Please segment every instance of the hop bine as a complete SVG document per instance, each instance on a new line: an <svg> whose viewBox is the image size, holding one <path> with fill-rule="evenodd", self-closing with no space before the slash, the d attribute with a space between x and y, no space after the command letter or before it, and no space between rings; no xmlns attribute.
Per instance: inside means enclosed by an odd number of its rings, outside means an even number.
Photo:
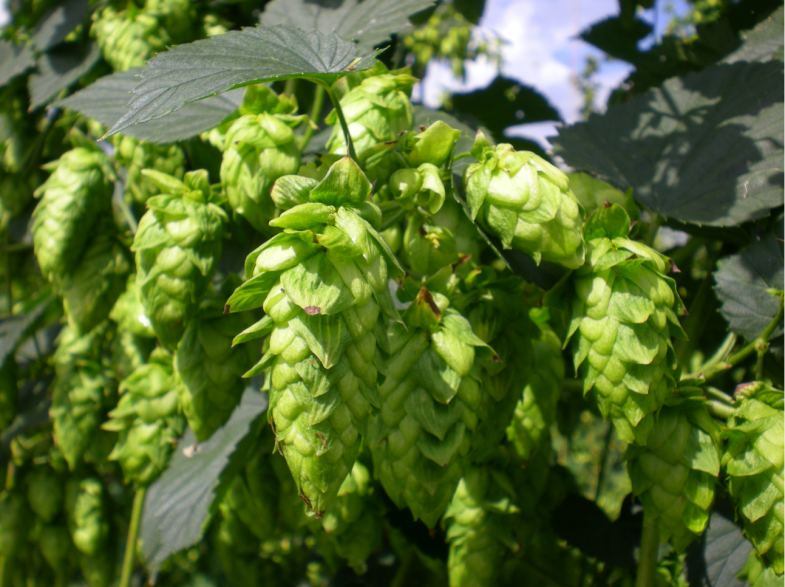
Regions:
<svg viewBox="0 0 785 587"><path fill-rule="evenodd" d="M728 487L741 517L745 534L751 541L760 555L779 576L783 573L783 392L760 381L739 386L736 393L737 407L728 423L728 428L723 433L728 442L722 463L727 475Z"/></svg>
<svg viewBox="0 0 785 587"><path fill-rule="evenodd" d="M209 186L207 172L202 170L186 173L184 181L150 170L144 170L142 174L158 185L164 194L149 199L147 203L149 210L141 219L132 248L136 253L137 278L142 304L157 336L164 346L174 350L187 325L197 311L222 250L222 239L227 216L217 204Z"/></svg>
<svg viewBox="0 0 785 587"><path fill-rule="evenodd" d="M572 315L567 340L572 339L575 369L580 368L584 379L584 394L593 391L603 417L612 419L619 436L624 442L644 444L654 422L654 415L676 386L675 372L676 362L670 336L685 337L677 316L686 312L672 280L664 275L670 268L669 260L649 247L629 239L629 217L621 206L600 207L586 222L585 232L588 243L587 263L546 296L546 303L558 306L557 298L565 292L572 296Z"/></svg>
<svg viewBox="0 0 785 587"><path fill-rule="evenodd" d="M389 496L400 507L408 506L415 518L432 528L444 512L462 475L466 457L471 447L471 431L477 427L478 418L473 409L482 399L479 366L475 364L476 351L489 351L487 345L473 333L469 322L454 309L445 295L437 292L437 288L450 292L447 278L452 272L447 268L429 281L413 296L414 287L405 283L403 291L410 295L402 301L412 301L404 316L404 324L395 323L389 329L390 355L386 365L386 378L379 387L382 411L373 417L370 429L373 433L368 442L373 457L375 473ZM438 281L446 282L439 288Z"/></svg>
<svg viewBox="0 0 785 587"><path fill-rule="evenodd" d="M479 161L467 168L465 174L466 199L471 209L472 219L478 219L480 224L500 239L504 248L514 248L528 254L538 263L543 260L559 264L572 269L579 267L584 263L585 251L582 230L582 211L577 200L570 190L568 177L555 167L531 152L517 152L508 143L492 147L482 133L478 132L471 154Z"/></svg>
<svg viewBox="0 0 785 587"><path fill-rule="evenodd" d="M321 182L300 176L286 176L277 181L271 197L284 213L269 224L285 231L266 242L246 259L247 280L226 303L231 312L262 307L268 316L239 336L238 341L270 334L262 359L246 376L252 376L270 368L270 417L275 428L278 447L286 459L301 497L318 517L330 507L359 453L371 406L378 406L377 375L383 368L382 349L386 349L385 322L398 317L388 289L388 271L395 277L403 273L378 231L382 212L368 200L372 186L355 162L345 157L333 165Z"/></svg>

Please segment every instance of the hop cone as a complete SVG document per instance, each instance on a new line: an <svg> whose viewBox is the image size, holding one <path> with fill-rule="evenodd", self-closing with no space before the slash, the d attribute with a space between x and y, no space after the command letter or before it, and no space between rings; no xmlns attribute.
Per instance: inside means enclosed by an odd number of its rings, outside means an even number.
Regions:
<svg viewBox="0 0 785 587"><path fill-rule="evenodd" d="M432 224L442 227L453 234L459 256L468 256L476 260L480 259L480 254L485 245L476 226L469 218L457 202L452 199L447 199L442 207L432 218ZM460 271L459 267L456 271Z"/></svg>
<svg viewBox="0 0 785 587"><path fill-rule="evenodd" d="M745 534L751 540L759 554L767 561L779 576L783 573L783 393L762 383L753 383L740 387L736 394L738 406L728 423L728 427L724 434L728 439L727 449L723 457L723 464L728 477L728 487L742 519Z"/></svg>
<svg viewBox="0 0 785 587"><path fill-rule="evenodd" d="M150 362L140 367L120 384L121 396L117 406L109 415L111 419L103 425L104 429L119 432L118 442L108 459L120 462L126 481L132 481L138 487L146 486L153 482L165 468L184 427L184 419L179 413L171 355L159 348L150 356Z"/></svg>
<svg viewBox="0 0 785 587"><path fill-rule="evenodd" d="M475 363L475 348L486 346L473 332L468 321L452 308L444 295L431 293L424 285L404 315L405 324L393 324L389 331L391 355L386 365L387 376L379 388L382 403L380 415L373 417L371 428L374 432L369 444L373 456L375 472L390 497L399 507L408 506L415 518L433 527L446 508L463 472L464 459L471 445L470 432L477 426L477 416L469 406L476 406L482 395L479 370Z"/></svg>
<svg viewBox="0 0 785 587"><path fill-rule="evenodd" d="M5 561L13 560L21 555L26 546L26 537L28 533L31 513L23 496L20 492L6 490L0 496L0 553Z"/></svg>
<svg viewBox="0 0 785 587"><path fill-rule="evenodd" d="M77 267L100 215L109 211L113 190L111 166L107 157L99 149L92 150L82 147L78 147L65 153L53 166L53 173L37 192L42 198L34 212L32 230L35 253L43 274L52 281L57 282L72 272Z"/></svg>
<svg viewBox="0 0 785 587"><path fill-rule="evenodd" d="M157 184L165 194L151 198L146 202L149 209L140 221L132 249L136 251L137 281L141 294L141 299L156 335L165 347L175 348L183 333L188 322L196 312L221 253L224 226L227 219L222 209L213 202L206 171L188 172L183 182L155 171L145 170L144 175Z"/></svg>
<svg viewBox="0 0 785 587"><path fill-rule="evenodd" d="M573 337L573 353L576 369L580 367L584 380L584 393L593 390L603 416L612 420L621 439L626 442L644 444L654 422L654 415L675 386L674 371L676 364L670 336L684 336L677 317L684 309L672 279L663 276L669 269L668 259L643 244L629 240L629 218L622 207L614 205L598 209L586 222L589 262L572 275L574 293L569 337Z"/></svg>
<svg viewBox="0 0 785 587"><path fill-rule="evenodd" d="M256 350L251 344L233 348L232 341L248 324L240 315L221 315L222 307L212 311L208 307L203 314L189 324L175 355L176 387L180 405L191 428L199 441L210 437L212 433L225 423L239 402L245 386L242 376L253 366Z"/></svg>
<svg viewBox="0 0 785 587"><path fill-rule="evenodd" d="M151 197L160 193L158 186L140 172L145 169L151 169L182 180L184 173L185 154L181 148L175 144L165 145L156 145L128 136L116 135L115 144L115 160L127 169L127 174L125 184L126 191L135 202L143 204Z"/></svg>
<svg viewBox="0 0 785 587"><path fill-rule="evenodd" d="M89 556L96 555L106 543L109 531L109 527L106 515L104 488L100 481L95 478L89 477L87 478L72 478L66 486L65 508L67 513L68 527L75 545L79 551Z"/></svg>
<svg viewBox="0 0 785 587"><path fill-rule="evenodd" d="M62 480L50 466L44 466L37 468L25 477L25 482L27 486L27 497L30 507L36 515L46 523L52 522L62 508L64 496Z"/></svg>
<svg viewBox="0 0 785 587"><path fill-rule="evenodd" d="M632 485L632 494L638 498L644 506L644 525L656 523L661 543L670 540L676 550L681 551L704 531L710 516L720 464L720 429L698 400L687 400L678 405L666 405L660 410L645 447L631 446L627 454L628 470Z"/></svg>
<svg viewBox="0 0 785 587"><path fill-rule="evenodd" d="M108 6L94 13L93 18L92 34L96 39L105 59L115 70L122 71L137 67L142 67L152 55L165 49L170 44L171 40L156 18L143 12L137 12L133 15L124 10L119 12L112 7Z"/></svg>
<svg viewBox="0 0 785 587"><path fill-rule="evenodd" d="M136 277L135 275L129 278L125 290L119 297L110 313L110 318L117 323L120 330L129 332L137 336L155 339L155 333L152 327L152 323L145 313L145 310L141 300L141 296Z"/></svg>
<svg viewBox="0 0 785 587"><path fill-rule="evenodd" d="M128 276L132 268L130 256L126 248L119 242L116 228L112 219L106 216L98 225L96 233L86 247L83 255L71 275L65 279L62 289L65 313L71 326L79 333L85 334L107 318L113 306L125 289Z"/></svg>
<svg viewBox="0 0 785 587"><path fill-rule="evenodd" d="M450 587L496 587L502 558L506 547L515 543L510 527L514 521L510 516L518 511L498 482L499 473L492 473L485 467L467 467L444 516L444 522L447 526L447 539L449 543L448 570Z"/></svg>
<svg viewBox="0 0 785 587"><path fill-rule="evenodd" d="M270 89L255 86L253 91L245 100L246 110L264 110L257 114L246 114L235 120L226 133L221 170L221 182L233 211L244 217L257 230L267 234L271 232L268 224L276 215L277 211L270 197L270 191L275 181L282 176L295 174L300 166L300 148L292 130L307 118L293 115L297 110L297 100L284 96L277 97Z"/></svg>
<svg viewBox="0 0 785 587"><path fill-rule="evenodd" d="M18 369L15 357L11 354L5 358L4 362L0 368L0 431L5 430L13 421L17 413L18 391L18 381L17 377Z"/></svg>
<svg viewBox="0 0 785 587"><path fill-rule="evenodd" d="M367 468L361 463L357 461L339 489L338 496L334 504L321 520L322 526L339 556L347 561L357 574L363 574L367 569L366 561L371 554L381 546L381 522L376 512L371 509L370 499L372 492L371 476Z"/></svg>
<svg viewBox="0 0 785 587"><path fill-rule="evenodd" d="M270 366L270 413L280 450L285 456L299 493L310 509L319 516L330 506L358 456L371 405L378 405L376 385L382 359L376 343L385 344L384 321L397 315L387 286L388 272L400 273L396 260L376 229L381 221L380 209L366 201L372 187L355 162L345 157L334 164L321 182L291 175L279 180L273 193L277 206L287 210L270 225L289 230L266 242L246 259L246 273L250 279L234 293L227 304L234 312L262 306L268 316L249 330L261 336L272 330L261 362L246 375L257 374Z"/></svg>
<svg viewBox="0 0 785 587"><path fill-rule="evenodd" d="M531 152L517 152L507 143L492 148L480 131L471 153L480 161L468 167L465 173L466 195L473 219L479 218L480 223L500 239L504 248L514 248L530 255L538 263L543 259L572 269L582 266L586 254L582 231L582 212L577 200L569 189L569 180L566 175L544 160Z"/></svg>
<svg viewBox="0 0 785 587"><path fill-rule="evenodd" d="M363 153L380 143L396 140L401 132L410 130L413 124L413 114L408 95L416 79L409 75L386 74L364 79L361 84L347 93L340 101L355 151L362 158ZM343 155L347 154L346 141L335 110L326 119L327 124L335 125L326 147L329 152Z"/></svg>
<svg viewBox="0 0 785 587"><path fill-rule="evenodd" d="M434 224L421 214L415 211L409 217L406 230L403 236L403 247L405 263L414 276L432 275L447 265L453 265L458 263L459 259L456 240L452 232L446 228Z"/></svg>
<svg viewBox="0 0 785 587"><path fill-rule="evenodd" d="M744 580L752 587L780 587L782 580L776 573L773 568L766 565L757 552L753 549L743 570L739 575L739 579Z"/></svg>
<svg viewBox="0 0 785 587"><path fill-rule="evenodd" d="M158 19L161 25L167 32L171 38L174 45L194 40L195 34L196 22L192 0L146 0L145 5L145 12Z"/></svg>
<svg viewBox="0 0 785 587"><path fill-rule="evenodd" d="M43 557L46 561L59 577L56 584L66 584L64 578L61 579L68 569L68 564L71 553L72 543L67 527L60 525L46 525L41 528L40 533L37 540L39 549Z"/></svg>
<svg viewBox="0 0 785 587"><path fill-rule="evenodd" d="M56 374L50 415L53 421L55 440L72 470L78 465L93 441L102 419L106 401L107 382L100 363L101 342L106 334L106 328L97 328L81 338L72 327L67 327L61 332L55 359L55 368Z"/></svg>

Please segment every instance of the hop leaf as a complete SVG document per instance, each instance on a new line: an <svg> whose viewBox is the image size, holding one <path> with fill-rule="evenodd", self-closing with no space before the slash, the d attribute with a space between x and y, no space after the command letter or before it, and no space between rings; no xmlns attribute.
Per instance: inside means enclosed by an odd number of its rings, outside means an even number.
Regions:
<svg viewBox="0 0 785 587"><path fill-rule="evenodd" d="M723 434L729 440L722 464L728 476L728 487L743 522L744 532L753 543L758 552L771 566L779 576L783 573L783 393L763 383L757 382L740 387L737 393L738 406L728 423L728 428Z"/></svg>
<svg viewBox="0 0 785 587"><path fill-rule="evenodd" d="M483 134L479 132L472 152L480 161L466 168L465 176L466 195L473 216L492 233L499 237L504 248L514 248L530 255L538 263L543 259L573 269L582 266L586 254L581 227L582 212L577 200L569 189L569 180L566 175L544 160L531 152L517 152L507 143L491 148Z"/></svg>
<svg viewBox="0 0 785 587"><path fill-rule="evenodd" d="M144 174L168 193L148 199L148 211L141 219L132 249L136 251L137 281L145 311L159 340L167 348L175 348L183 333L187 324L195 315L221 253L221 240L227 218L222 209L213 202L206 171L188 172L182 182L173 177L145 169Z"/></svg>

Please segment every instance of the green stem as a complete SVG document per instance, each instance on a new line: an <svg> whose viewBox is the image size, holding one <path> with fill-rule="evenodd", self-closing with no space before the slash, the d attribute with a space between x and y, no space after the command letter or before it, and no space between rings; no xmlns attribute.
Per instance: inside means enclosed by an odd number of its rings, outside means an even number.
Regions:
<svg viewBox="0 0 785 587"><path fill-rule="evenodd" d="M657 556L659 545L659 537L656 522L653 522L643 527L641 538L640 552L635 587L654 587L656 574L657 560Z"/></svg>
<svg viewBox="0 0 785 587"><path fill-rule="evenodd" d="M120 583L118 587L130 587L135 561L135 553L141 519L144 507L144 503L146 491L146 487L141 487L136 490L126 545Z"/></svg>
<svg viewBox="0 0 785 587"><path fill-rule="evenodd" d="M767 341L759 341L759 344L757 348L757 358L755 374L755 379L758 381L762 380L763 376L764 363L765 355L768 349L769 345Z"/></svg>
<svg viewBox="0 0 785 587"><path fill-rule="evenodd" d="M285 81L284 95L288 96L293 96L297 86L298 78L291 78Z"/></svg>
<svg viewBox="0 0 785 587"><path fill-rule="evenodd" d="M315 131L314 125L317 125L320 119L324 101L325 92L325 88L318 84L314 95L314 99L310 115L310 120L311 124L308 125L304 134L300 147L301 151L305 150Z"/></svg>
<svg viewBox="0 0 785 587"><path fill-rule="evenodd" d="M125 200L125 197L121 195L119 198L114 198L120 210L130 229L132 234L135 235L138 228L138 224L130 208Z"/></svg>
<svg viewBox="0 0 785 587"><path fill-rule="evenodd" d="M348 154L353 160L359 164L359 160L355 151L354 146L349 133L348 125L341 107L340 102L332 88L326 88L327 93L335 109L342 128L347 147Z"/></svg>
<svg viewBox="0 0 785 587"><path fill-rule="evenodd" d="M734 412L733 407L715 400L710 400L705 403L706 407L710 414L722 420L728 420Z"/></svg>
<svg viewBox="0 0 785 587"><path fill-rule="evenodd" d="M413 562L414 555L411 551L407 552L390 585L390 587L402 587L407 584L407 577Z"/></svg>
<svg viewBox="0 0 785 587"><path fill-rule="evenodd" d="M704 390L707 395L712 397L727 405L732 406L733 404L733 400L727 394L716 388L709 386L705 386Z"/></svg>

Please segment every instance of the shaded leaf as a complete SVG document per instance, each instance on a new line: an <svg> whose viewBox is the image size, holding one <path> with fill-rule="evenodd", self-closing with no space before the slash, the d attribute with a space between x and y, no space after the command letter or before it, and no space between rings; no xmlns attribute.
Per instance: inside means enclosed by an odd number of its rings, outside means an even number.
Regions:
<svg viewBox="0 0 785 587"><path fill-rule="evenodd" d="M349 41L344 41L335 34L324 35L316 31L307 32L287 25L268 27L261 25L174 47L153 57L140 74L141 80L133 89L134 95L127 106L129 110L112 128L106 136L111 136L132 125L157 119L182 108L184 104L222 93L234 88L261 82L295 78L303 78L328 85L345 75L351 65L352 71L369 69L375 63L375 52L358 57L358 48Z"/></svg>
<svg viewBox="0 0 785 587"><path fill-rule="evenodd" d="M553 139L555 150L572 167L594 171L622 190L633 187L635 197L658 213L682 221L720 226L734 225L766 215L769 209L782 204L783 112L783 74L781 62L741 63L714 66L681 79L675 78L624 105L611 107L605 115L592 115L587 122L560 129L558 138Z"/></svg>
<svg viewBox="0 0 785 587"><path fill-rule="evenodd" d="M163 120L136 125L125 129L124 134L155 143L167 143L186 139L213 128L237 110L242 102L244 90L240 89L185 105L182 109L170 114ZM109 127L113 126L126 112L125 106L129 98L131 91L139 80L138 76L140 68L119 72L101 78L88 87L56 103L56 105L76 111L96 120Z"/></svg>
<svg viewBox="0 0 785 587"><path fill-rule="evenodd" d="M62 42L73 29L83 21L88 8L89 0L66 0L59 5L47 12L39 21L32 36L32 41L37 51L46 51Z"/></svg>
<svg viewBox="0 0 785 587"><path fill-rule="evenodd" d="M475 25L479 23L485 8L486 0L452 0L455 7L467 20Z"/></svg>
<svg viewBox="0 0 785 587"><path fill-rule="evenodd" d="M642 53L638 48L638 43L652 33L652 26L639 19L628 19L614 16L595 23L580 34L580 38L603 51L612 57L626 61L633 64L637 63Z"/></svg>
<svg viewBox="0 0 785 587"><path fill-rule="evenodd" d="M23 314L9 318L0 321L0 368L4 365L6 358L13 353L19 343L36 320L42 316L49 304L50 296L47 295L38 300L32 307L25 308Z"/></svg>
<svg viewBox="0 0 785 587"><path fill-rule="evenodd" d="M752 549L751 543L745 538L740 530L733 521L718 511L714 511L710 518L703 542L703 557L705 568L704 583L711 587L741 587L746 584L738 579L738 575L745 565Z"/></svg>
<svg viewBox="0 0 785 587"><path fill-rule="evenodd" d="M335 32L340 38L357 42L360 51L367 51L389 39L392 34L401 32L410 27L409 17L435 4L432 0L344 0L338 3L328 0L274 0L265 6L261 21L268 26L284 24L307 31L316 30L324 34Z"/></svg>
<svg viewBox="0 0 785 587"><path fill-rule="evenodd" d="M96 43L91 43L85 52L75 44L71 44L53 52L44 54L38 61L38 71L30 76L28 83L31 97L31 108L35 108L44 104L55 97L59 92L75 83L92 69L101 57L101 51Z"/></svg>
<svg viewBox="0 0 785 587"><path fill-rule="evenodd" d="M199 541L210 517L211 505L216 497L221 475L240 442L249 432L254 421L267 407L267 396L247 388L241 401L226 424L212 435L209 440L197 445L193 432L189 428L180 440L176 451L168 467L157 481L148 488L140 532L142 550L147 568L154 572L168 556Z"/></svg>
<svg viewBox="0 0 785 587"><path fill-rule="evenodd" d="M734 63L738 61L750 61L765 62L774 59L783 60L783 7L779 7L776 11L750 31L741 34L743 45L724 59L724 63Z"/></svg>
<svg viewBox="0 0 785 587"><path fill-rule="evenodd" d="M720 312L728 322L731 330L749 340L756 338L774 318L777 313L779 305L778 298L770 295L769 289L781 290L785 287L783 273L783 217L781 215L773 221L773 229L768 232L757 242L739 253L717 261L718 269L715 273L716 292L721 304ZM775 329L772 338L782 333L782 324Z"/></svg>
<svg viewBox="0 0 785 587"><path fill-rule="evenodd" d="M29 45L19 46L5 40L0 40L0 87L6 84L13 78L27 71L35 62L33 52Z"/></svg>

